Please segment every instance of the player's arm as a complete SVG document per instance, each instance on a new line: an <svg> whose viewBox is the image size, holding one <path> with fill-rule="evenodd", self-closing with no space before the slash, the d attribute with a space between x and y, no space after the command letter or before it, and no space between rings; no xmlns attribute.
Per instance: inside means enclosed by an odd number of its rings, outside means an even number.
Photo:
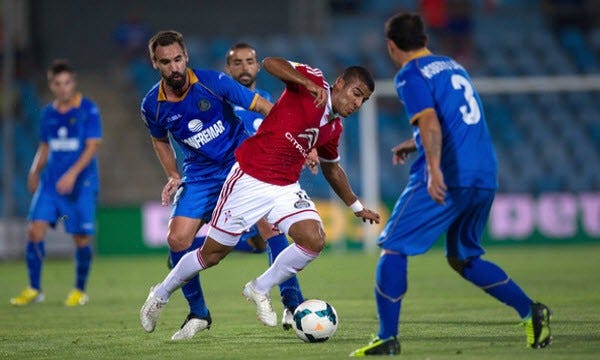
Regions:
<svg viewBox="0 0 600 360"><path fill-rule="evenodd" d="M99 138L88 138L86 141L84 150L75 163L61 176L56 185L56 190L61 194L68 194L72 192L74 186L78 176L90 163L95 156L98 148L102 140Z"/></svg>
<svg viewBox="0 0 600 360"><path fill-rule="evenodd" d="M30 168L28 175L27 183L28 189L31 193L34 193L39 185L39 177L42 171L46 166L49 154L49 146L47 142L40 142L37 149L36 153Z"/></svg>
<svg viewBox="0 0 600 360"><path fill-rule="evenodd" d="M174 150L172 147L168 137L160 138L152 137L152 144L157 157L168 179L167 183L163 188L161 195L161 200L163 207L169 204L171 197L174 194L181 183L181 178L177 166Z"/></svg>
<svg viewBox="0 0 600 360"><path fill-rule="evenodd" d="M366 208L362 205L353 191L349 183L345 172L338 162L321 161L321 168L326 179L334 191L344 202L348 206L352 209L356 216L361 218L365 221L374 222L378 224L380 221L380 215L376 212Z"/></svg>
<svg viewBox="0 0 600 360"><path fill-rule="evenodd" d="M445 203L445 196L447 188L444 182L443 174L440 167L442 143L442 135L440 123L435 111L431 110L422 112L417 119L413 119L413 124L418 126L426 158L428 174L428 191L433 200L442 205Z"/></svg>
<svg viewBox="0 0 600 360"><path fill-rule="evenodd" d="M249 110L255 111L260 113L264 116L267 116L273 106L273 105L270 101L263 97L257 94L256 95L254 100Z"/></svg>
<svg viewBox="0 0 600 360"><path fill-rule="evenodd" d="M326 104L328 96L327 90L316 84L313 81L296 70L292 64L284 58L272 57L268 57L262 60L262 67L268 72L274 76L287 83L297 84L306 88L315 98L314 102L317 107L321 107Z"/></svg>

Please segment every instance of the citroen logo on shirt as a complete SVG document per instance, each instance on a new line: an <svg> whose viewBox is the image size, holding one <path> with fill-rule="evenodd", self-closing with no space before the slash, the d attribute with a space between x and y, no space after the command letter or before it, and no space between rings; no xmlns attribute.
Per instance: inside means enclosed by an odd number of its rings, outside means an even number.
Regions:
<svg viewBox="0 0 600 360"><path fill-rule="evenodd" d="M298 137L307 139L308 143L308 148L310 149L316 144L318 137L319 133L319 129L317 128L307 128L304 133L298 135Z"/></svg>
<svg viewBox="0 0 600 360"><path fill-rule="evenodd" d="M188 124L188 129L192 132L198 132L203 129L203 124L201 120L197 119L192 119Z"/></svg>

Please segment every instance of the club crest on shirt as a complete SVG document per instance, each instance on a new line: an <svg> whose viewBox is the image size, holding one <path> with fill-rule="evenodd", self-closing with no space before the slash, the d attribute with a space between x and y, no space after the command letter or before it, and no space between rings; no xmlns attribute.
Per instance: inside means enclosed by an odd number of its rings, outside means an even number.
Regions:
<svg viewBox="0 0 600 360"><path fill-rule="evenodd" d="M294 207L298 209L302 209L309 208L310 206L310 204L307 200L301 199L294 203Z"/></svg>
<svg viewBox="0 0 600 360"><path fill-rule="evenodd" d="M77 118L75 117L71 117L69 120L70 125L74 125L77 121Z"/></svg>
<svg viewBox="0 0 600 360"><path fill-rule="evenodd" d="M201 120L197 119L194 119L188 122L188 129L193 132L198 132L203 129L203 124Z"/></svg>
<svg viewBox="0 0 600 360"><path fill-rule="evenodd" d="M211 105L209 101L205 99L203 99L198 101L198 106L199 110L204 112L209 110L211 107Z"/></svg>

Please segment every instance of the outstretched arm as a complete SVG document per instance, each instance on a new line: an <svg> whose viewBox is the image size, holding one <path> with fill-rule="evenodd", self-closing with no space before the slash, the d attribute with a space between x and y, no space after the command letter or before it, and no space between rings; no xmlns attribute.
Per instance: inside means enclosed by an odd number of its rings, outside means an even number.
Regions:
<svg viewBox="0 0 600 360"><path fill-rule="evenodd" d="M268 57L262 60L262 65L265 70L274 76L287 83L293 83L305 87L315 98L315 104L318 108L324 106L327 102L328 94L327 90L319 86L294 68L286 59L275 57Z"/></svg>
<svg viewBox="0 0 600 360"><path fill-rule="evenodd" d="M161 193L161 200L163 207L169 204L171 196L174 194L181 183L181 178L178 171L174 151L169 141L169 137L159 138L152 137L152 143L156 154L167 176L168 180Z"/></svg>
<svg viewBox="0 0 600 360"><path fill-rule="evenodd" d="M351 207L356 216L361 218L365 221L374 222L378 224L380 221L380 215L376 212L363 207L358 198L354 193L349 183L345 172L338 162L321 162L321 166L323 174L330 185L335 192L344 202L347 206Z"/></svg>

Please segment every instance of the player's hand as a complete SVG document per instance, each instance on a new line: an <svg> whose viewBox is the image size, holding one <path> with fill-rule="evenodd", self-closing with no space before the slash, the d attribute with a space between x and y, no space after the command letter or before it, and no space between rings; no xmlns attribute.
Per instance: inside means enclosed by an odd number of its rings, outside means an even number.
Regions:
<svg viewBox="0 0 600 360"><path fill-rule="evenodd" d="M310 84L305 88L314 96L314 103L317 108L321 108L322 107L327 103L328 97L328 91L322 87L318 86L311 81L310 80Z"/></svg>
<svg viewBox="0 0 600 360"><path fill-rule="evenodd" d="M164 186L161 195L161 202L162 206L166 206L170 204L170 200L171 198L175 193L182 182L181 179L177 178L169 177L167 184Z"/></svg>
<svg viewBox="0 0 600 360"><path fill-rule="evenodd" d="M445 205L445 200L446 192L447 188L445 184L443 175L440 169L436 168L437 169L429 170L429 174L427 188L428 192L433 200L439 204Z"/></svg>
<svg viewBox="0 0 600 360"><path fill-rule="evenodd" d="M76 174L71 171L68 171L62 175L58 181L56 185L56 189L59 194L64 195L70 194L72 191L75 183L77 179L77 174Z"/></svg>
<svg viewBox="0 0 600 360"><path fill-rule="evenodd" d="M380 222L380 214L374 211L367 208L365 208L359 212L355 212L355 216L359 217L363 219L363 222L369 221L371 225L372 224L374 223L379 224Z"/></svg>
<svg viewBox="0 0 600 360"><path fill-rule="evenodd" d="M403 165L408 157L408 155L416 150L416 145L413 139L409 139L393 147L391 150L393 154L393 159L392 159L394 166L399 164Z"/></svg>
<svg viewBox="0 0 600 360"><path fill-rule="evenodd" d="M39 185L39 175L34 173L30 173L28 174L27 183L27 187L29 192L33 194L37 189Z"/></svg>
<svg viewBox="0 0 600 360"><path fill-rule="evenodd" d="M318 173L318 167L320 163L318 155L316 149L313 148L308 155L305 161L305 166L307 166L313 175L317 175Z"/></svg>

